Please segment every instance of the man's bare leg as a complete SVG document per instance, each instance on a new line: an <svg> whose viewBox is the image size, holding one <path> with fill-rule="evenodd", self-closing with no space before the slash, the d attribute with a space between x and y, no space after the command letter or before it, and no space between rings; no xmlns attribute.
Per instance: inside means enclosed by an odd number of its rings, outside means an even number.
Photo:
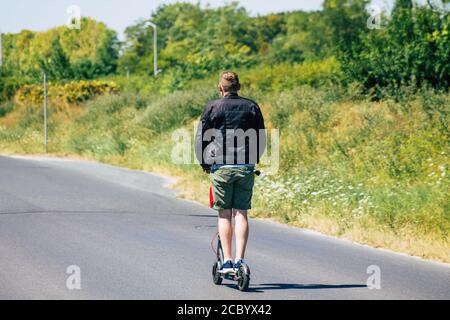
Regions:
<svg viewBox="0 0 450 320"><path fill-rule="evenodd" d="M235 224L236 246L236 259L244 259L247 244L249 233L249 226L248 222L247 211L243 210L233 209L233 213L235 217Z"/></svg>
<svg viewBox="0 0 450 320"><path fill-rule="evenodd" d="M233 233L232 224L232 210L219 210L219 218L218 225L219 233L221 240L223 251L225 261L232 258L232 231Z"/></svg>

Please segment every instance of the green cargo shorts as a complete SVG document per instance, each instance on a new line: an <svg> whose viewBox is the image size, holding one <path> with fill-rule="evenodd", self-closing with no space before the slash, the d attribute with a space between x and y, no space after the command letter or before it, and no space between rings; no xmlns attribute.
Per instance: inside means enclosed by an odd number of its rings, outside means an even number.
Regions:
<svg viewBox="0 0 450 320"><path fill-rule="evenodd" d="M250 166L244 166L240 167L224 167L210 174L210 179L212 184L213 200L214 198L213 207L214 210L223 210L232 209L247 210L251 209L251 203L253 194L254 180L254 167Z"/></svg>

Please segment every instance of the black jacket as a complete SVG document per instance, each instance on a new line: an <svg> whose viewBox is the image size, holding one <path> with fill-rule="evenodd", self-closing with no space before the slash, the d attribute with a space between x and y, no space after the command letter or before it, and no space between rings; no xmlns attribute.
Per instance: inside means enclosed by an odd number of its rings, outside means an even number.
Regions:
<svg viewBox="0 0 450 320"><path fill-rule="evenodd" d="M259 163L260 159L266 148L266 138L264 120L260 109L256 102L241 97L236 94L231 94L223 98L208 103L204 110L196 135L195 149L197 159L204 169L209 169L212 164L255 164Z"/></svg>

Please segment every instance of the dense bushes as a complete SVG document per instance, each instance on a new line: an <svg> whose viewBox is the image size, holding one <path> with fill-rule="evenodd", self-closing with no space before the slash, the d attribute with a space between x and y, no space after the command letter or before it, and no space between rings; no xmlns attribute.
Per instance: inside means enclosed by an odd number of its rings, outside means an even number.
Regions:
<svg viewBox="0 0 450 320"><path fill-rule="evenodd" d="M44 32L35 32L24 30L17 34L2 34L3 56L2 77L28 78L37 81L41 79L44 70L52 80L89 79L110 74L116 72L119 46L115 31L108 29L104 23L95 21L89 18L82 18L80 25L81 29L70 29L65 26L54 28Z"/></svg>
<svg viewBox="0 0 450 320"><path fill-rule="evenodd" d="M292 222L307 226L313 223L318 229L340 235L354 232L355 228L362 227L364 231L379 225L383 231L401 237L407 235L413 239L449 239L450 217L445 193L449 186L448 173L448 132L446 128L449 122L448 111L450 100L448 94L437 94L429 90L420 90L417 94L399 102L389 100L384 102L356 101L348 100L344 91L337 88L317 90L305 87L286 91L274 101L270 103L266 113L271 122L281 126L281 170L278 175L265 177L257 180L256 207L264 208L263 215L280 218L286 222ZM320 224L321 219L331 220L332 228Z"/></svg>
<svg viewBox="0 0 450 320"><path fill-rule="evenodd" d="M9 100L13 98L17 90L22 86L27 83L25 79L21 79L12 77L1 77L0 75L0 102Z"/></svg>
<svg viewBox="0 0 450 320"><path fill-rule="evenodd" d="M126 156L139 150L145 153L152 147L154 142L161 137L170 134L172 130L183 127L200 115L206 102L216 98L217 94L213 87L198 86L199 87L181 92L175 92L162 98L155 94L141 95L126 93L118 95L106 95L90 101L85 104L86 113L82 116L77 118L71 126L71 132L66 145L69 150L81 154L90 154L100 158L117 156ZM168 161L169 154L163 154L163 158ZM166 149L170 147L170 143L166 140ZM135 159L139 162L143 159Z"/></svg>
<svg viewBox="0 0 450 320"><path fill-rule="evenodd" d="M0 104L0 118L5 116L8 113L13 110L13 103L9 102L5 102L5 103Z"/></svg>
<svg viewBox="0 0 450 320"><path fill-rule="evenodd" d="M387 22L383 25L383 29L364 32L360 35L361 45L354 46L354 50L341 55L343 68L350 81L356 81L363 84L366 89L374 88L378 98L385 92L389 94L399 94L404 86L415 88L427 86L441 90L447 90L450 86L450 17L428 7L423 6L409 7L403 7L398 5Z"/></svg>
<svg viewBox="0 0 450 320"><path fill-rule="evenodd" d="M54 102L62 105L60 106L65 106L69 104L73 104L82 102L99 95L110 93L117 93L119 90L118 86L113 82L108 82L96 80L92 81L85 81L62 83L52 83L48 84L48 99ZM19 103L25 103L38 104L43 101L43 85L26 85L16 92L15 101Z"/></svg>
<svg viewBox="0 0 450 320"><path fill-rule="evenodd" d="M173 83L179 84L188 79L205 77L221 69L254 69L260 78L254 86L277 89L302 84L321 84L325 81L344 79L329 70L310 70L312 74L308 74L308 67L303 66L299 69L295 65L303 62L321 60L334 55L341 63L345 76L345 84L360 83L367 93L378 98L390 95L403 95L405 85L412 92L425 85L439 90L448 90L450 83L450 15L439 11L429 4L412 5L412 1L396 1L392 12L383 12L381 30L368 30L367 25L369 14L367 10L368 0L325 0L321 12L295 12L252 18L240 6L232 5L217 9L202 9L200 5L178 4L161 6L152 16L152 21L162 26L159 47L161 51L161 66L174 79ZM119 63L122 69L126 68L137 73L151 73L151 29L142 21L127 29L127 48ZM294 74L288 79L295 82L287 82L280 78L290 73ZM333 59L329 59L329 64L334 64Z"/></svg>
<svg viewBox="0 0 450 320"><path fill-rule="evenodd" d="M162 5L154 12L149 20L159 26L158 42L160 65L164 73L175 69L185 79L202 78L222 69L239 68L248 68L261 63L273 64L288 63L300 63L308 59L319 59L332 55L331 51L326 49L329 42L322 21L323 17L320 12L293 12L254 17L236 2L218 8L204 7L199 4L179 3ZM126 43L123 56L119 60L120 71L124 73L128 69L131 73L150 74L153 70L152 62L153 56L152 29L144 19L126 29Z"/></svg>
<svg viewBox="0 0 450 320"><path fill-rule="evenodd" d="M316 87L333 83L339 83L341 76L341 69L339 64L333 56L322 61L308 62L293 65L285 63L278 65L259 65L247 72L243 72L242 79L247 86L254 90L271 91L279 92L302 85L310 85Z"/></svg>
<svg viewBox="0 0 450 320"><path fill-rule="evenodd" d="M40 33L24 31L16 35L8 34L3 36L4 66L0 83L0 99L8 99L19 84L28 83L25 78L36 81L41 79L43 70L54 81L65 79L89 79L113 75L129 73L138 87L165 94L182 89L190 80L207 78L223 69L254 70L254 87L277 90L303 84L320 85L326 82L342 80L334 56L343 68L346 84L359 83L365 88L365 93L374 94L379 98L386 93L397 95L403 92L404 86L410 87L412 92L418 87L427 86L440 90L448 90L450 83L450 17L448 13L439 12L428 5L417 5L413 7L411 1L396 1L393 13L383 12L381 30L369 30L366 23L370 13L366 10L368 0L325 0L321 12L293 12L251 17L247 11L235 3L216 8L203 7L199 4L179 3L162 5L152 15L150 20L158 25L159 67L164 75L157 81L149 77L153 72L153 30L144 19L127 28L121 57L118 55L120 47L114 32L101 23L85 18L81 21L81 30L71 30L63 26ZM315 64L310 61L320 61L325 59L324 63ZM288 80L281 79L288 74ZM304 61L312 64L302 65Z"/></svg>
<svg viewBox="0 0 450 320"><path fill-rule="evenodd" d="M139 121L139 124L147 128L153 133L160 134L174 128L179 128L185 125L190 121L199 116L202 112L206 103L211 100L218 98L218 94L214 87L206 87L202 86L191 90L179 92L175 92L166 97L157 99L151 102L143 114Z"/></svg>

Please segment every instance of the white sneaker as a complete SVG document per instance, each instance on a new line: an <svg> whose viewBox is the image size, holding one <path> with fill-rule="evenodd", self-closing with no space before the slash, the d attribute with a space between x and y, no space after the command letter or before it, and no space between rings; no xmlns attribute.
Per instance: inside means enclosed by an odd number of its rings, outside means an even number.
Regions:
<svg viewBox="0 0 450 320"><path fill-rule="evenodd" d="M231 260L227 260L222 266L222 267L219 272L223 274L235 273L234 272L234 266Z"/></svg>

